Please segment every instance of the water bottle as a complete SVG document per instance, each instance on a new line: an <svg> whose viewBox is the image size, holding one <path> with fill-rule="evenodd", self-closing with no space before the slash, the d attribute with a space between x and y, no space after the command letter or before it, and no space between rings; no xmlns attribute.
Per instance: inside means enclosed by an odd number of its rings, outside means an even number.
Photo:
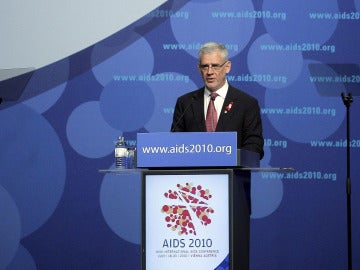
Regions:
<svg viewBox="0 0 360 270"><path fill-rule="evenodd" d="M122 136L120 136L117 141L115 147L115 164L117 169L126 169L127 158L128 152L124 137Z"/></svg>

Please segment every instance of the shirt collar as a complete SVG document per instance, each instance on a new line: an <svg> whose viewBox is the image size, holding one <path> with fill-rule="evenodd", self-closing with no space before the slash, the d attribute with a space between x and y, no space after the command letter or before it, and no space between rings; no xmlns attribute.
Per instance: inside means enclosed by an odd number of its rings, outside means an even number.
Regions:
<svg viewBox="0 0 360 270"><path fill-rule="evenodd" d="M218 95L224 99L225 99L228 89L229 85L227 81L228 80L226 80L224 85L219 89L216 92ZM205 93L203 93L207 96L209 96L211 93L211 91L206 88L206 85L205 88Z"/></svg>

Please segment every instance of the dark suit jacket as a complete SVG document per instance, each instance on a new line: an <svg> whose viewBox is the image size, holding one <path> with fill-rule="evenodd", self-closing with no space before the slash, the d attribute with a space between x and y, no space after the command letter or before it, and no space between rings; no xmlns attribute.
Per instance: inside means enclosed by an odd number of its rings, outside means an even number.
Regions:
<svg viewBox="0 0 360 270"><path fill-rule="evenodd" d="M237 131L237 147L259 153L261 158L263 157L263 146L262 125L259 106L257 100L244 92L229 85L229 88L218 121L216 131ZM232 187L233 207L232 212L234 230L232 231L233 243L232 251L237 255L232 257L233 268L239 270L249 269L249 252L251 201L251 194L250 171L238 171L234 170L235 180ZM176 103L171 131L180 132L205 132L206 130L204 111L204 87L179 97ZM230 110L225 109L232 102L232 106Z"/></svg>
<svg viewBox="0 0 360 270"><path fill-rule="evenodd" d="M218 121L216 131L237 131L237 147L240 148L259 153L261 158L263 157L263 146L262 125L258 101L253 97L229 85L229 88ZM178 132L205 132L206 130L204 112L204 87L179 97L176 103L174 113L171 131ZM225 109L232 101L233 105L229 111Z"/></svg>

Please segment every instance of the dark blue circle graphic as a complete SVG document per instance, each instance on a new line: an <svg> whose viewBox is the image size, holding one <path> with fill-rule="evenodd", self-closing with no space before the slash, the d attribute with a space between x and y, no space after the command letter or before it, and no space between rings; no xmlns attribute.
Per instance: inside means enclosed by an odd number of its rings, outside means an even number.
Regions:
<svg viewBox="0 0 360 270"><path fill-rule="evenodd" d="M0 269L6 269L7 266L11 261L15 255L19 245L21 230L21 224L19 212L16 205L15 201L11 197L9 193L0 185L0 211L1 215L0 222L0 251Z"/></svg>
<svg viewBox="0 0 360 270"><path fill-rule="evenodd" d="M298 51L287 51L265 50L262 46L278 46L278 45L269 34L264 34L255 40L251 46L248 53L248 67L254 81L265 87L275 89L283 88L289 85L297 79L302 69L303 62L302 53Z"/></svg>
<svg viewBox="0 0 360 270"><path fill-rule="evenodd" d="M261 172L253 172L252 175L251 193L252 203L252 211L251 218L256 219L263 218L272 214L279 206L283 198L283 192L284 194L282 179L263 179ZM264 146L264 158L261 160L260 165L261 168L271 168L270 163L272 154L270 147Z"/></svg>
<svg viewBox="0 0 360 270"><path fill-rule="evenodd" d="M325 5L323 1L310 1L296 0L290 1L264 0L262 10L265 12L269 11L271 15L278 14L285 14L285 19L276 19L272 16L263 20L268 33L280 44L291 43L296 43L301 46L304 43L317 43L322 44L328 40L335 31L338 21L336 20L327 20L316 18L316 12L338 13L338 0L327 0Z"/></svg>
<svg viewBox="0 0 360 270"><path fill-rule="evenodd" d="M54 211L59 201L64 189L66 170L64 152L58 136L53 128L44 117L21 103L8 109L1 111L0 118L0 122L2 126L0 130L0 158L1 162L0 179L0 183L10 194L15 201L20 213L21 219L21 228L22 237L27 236L44 224Z"/></svg>
<svg viewBox="0 0 360 270"><path fill-rule="evenodd" d="M37 268L34 260L32 256L27 249L24 248L24 246L20 245L15 256L12 261L8 266L6 269L7 270L17 270L21 269L32 270L37 270Z"/></svg>
<svg viewBox="0 0 360 270"><path fill-rule="evenodd" d="M196 89L197 87L189 78L187 75L180 74L178 73L168 72L154 75L155 78L160 78L159 80L155 80L148 82L148 84L152 90L155 98L155 108L151 118L145 127L149 132L163 132L170 131L173 115L174 106L178 97L184 94L192 89Z"/></svg>
<svg viewBox="0 0 360 270"><path fill-rule="evenodd" d="M101 85L105 86L115 78L126 79L146 73L147 74L152 71L154 64L154 57L152 49L147 40L139 37L139 39L129 46L123 49L121 49L123 45L121 44L118 47L114 44L111 46L100 43L95 46L92 53L92 61L96 63L97 59L101 58L109 52L120 50L113 56L92 68L93 73L95 77Z"/></svg>
<svg viewBox="0 0 360 270"><path fill-rule="evenodd" d="M130 82L126 81L111 81L104 89L100 98L100 109L105 120L109 125L116 129L123 131L132 131L137 130L144 126L150 119L153 113L155 105L155 101L154 96L149 86L145 82L141 81Z"/></svg>
<svg viewBox="0 0 360 270"><path fill-rule="evenodd" d="M279 206L282 200L283 196L283 191L284 193L282 179L263 179L260 173L252 173L251 195L252 207L252 211L251 218L257 219L265 217L271 215Z"/></svg>
<svg viewBox="0 0 360 270"><path fill-rule="evenodd" d="M66 82L57 86L30 99L25 101L24 104L25 104L33 109L39 113L42 113L46 111L54 105L59 99L62 95L66 87L67 83L68 82Z"/></svg>
<svg viewBox="0 0 360 270"><path fill-rule="evenodd" d="M95 101L80 104L74 111L73 111L68 119L66 130L69 142L73 149L83 156L90 158L97 158L105 156L114 150L114 143L112 143L120 134L119 130L114 129L107 124L101 114L100 109L99 102Z"/></svg>
<svg viewBox="0 0 360 270"><path fill-rule="evenodd" d="M334 133L339 127L343 121L345 115L342 102L339 96L325 96L320 94L323 90L322 88L318 89L316 84L310 81L317 79L309 71L308 65L316 62L313 61L304 61L303 69L299 78L291 85L280 90L275 90L267 89L265 95L265 108L263 109L274 128L278 130L283 136L291 140L302 143L308 143L312 140L320 140L328 137ZM336 76L336 73L329 67L329 75ZM338 89L344 89L343 83L337 83Z"/></svg>
<svg viewBox="0 0 360 270"><path fill-rule="evenodd" d="M136 244L140 244L141 224L141 194L140 173L116 174L109 173L105 175L100 192L100 205L105 220L111 229L119 236L127 241Z"/></svg>
<svg viewBox="0 0 360 270"><path fill-rule="evenodd" d="M220 1L190 1L178 11L181 14L189 14L189 16L177 16L171 17L171 23L172 31L176 39L179 44L168 49L180 49L185 51L196 58L200 47L203 43L211 41L216 41L224 44L228 49L230 58L240 53L247 45L255 29L255 18L245 15L254 12L253 3L249 0L237 1L239 0L222 0Z"/></svg>

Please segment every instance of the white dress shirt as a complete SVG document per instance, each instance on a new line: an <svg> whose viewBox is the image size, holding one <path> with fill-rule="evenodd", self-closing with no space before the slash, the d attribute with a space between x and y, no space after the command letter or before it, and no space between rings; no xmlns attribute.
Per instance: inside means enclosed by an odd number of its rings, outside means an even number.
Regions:
<svg viewBox="0 0 360 270"><path fill-rule="evenodd" d="M223 87L222 87L215 92L219 95L215 98L214 104L217 114L219 120L220 115L225 99L228 89L228 82L226 81ZM210 97L211 91L209 91L205 86L204 97L204 115L206 120L206 116L208 107L210 101Z"/></svg>

